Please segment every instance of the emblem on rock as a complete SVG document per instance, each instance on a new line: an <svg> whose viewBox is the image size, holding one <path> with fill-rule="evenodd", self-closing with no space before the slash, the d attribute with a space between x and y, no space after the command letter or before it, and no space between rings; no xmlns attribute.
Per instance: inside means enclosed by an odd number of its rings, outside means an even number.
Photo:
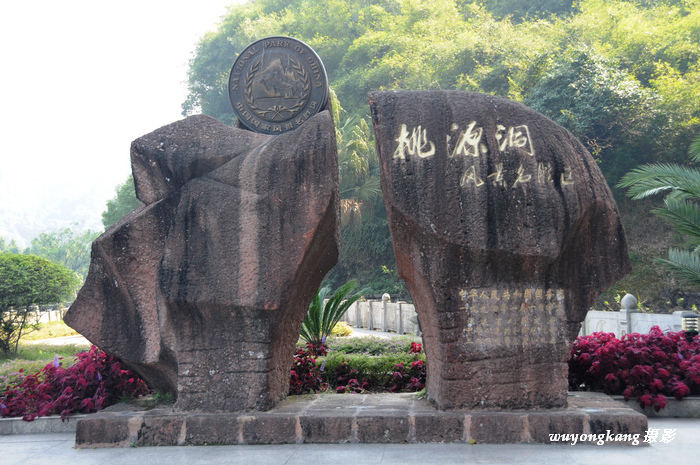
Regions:
<svg viewBox="0 0 700 465"><path fill-rule="evenodd" d="M325 106L328 96L328 87L325 69L320 59L313 49L306 44L293 38L280 36L264 38L251 44L239 54L232 68L229 79L229 96L233 109L242 125L253 131L269 134L279 134L296 128L320 111Z"/></svg>

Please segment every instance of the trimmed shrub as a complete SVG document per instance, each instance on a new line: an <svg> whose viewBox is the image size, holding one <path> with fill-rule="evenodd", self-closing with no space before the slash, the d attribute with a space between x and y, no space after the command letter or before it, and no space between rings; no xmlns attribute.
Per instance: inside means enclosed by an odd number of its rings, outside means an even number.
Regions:
<svg viewBox="0 0 700 465"><path fill-rule="evenodd" d="M408 353L411 349L411 344L415 343L416 339L409 336L404 336L387 339L373 336L362 337L342 339L336 338L330 338L326 341L326 345L329 351L333 353L358 354L372 355L373 356L387 354L400 355Z"/></svg>

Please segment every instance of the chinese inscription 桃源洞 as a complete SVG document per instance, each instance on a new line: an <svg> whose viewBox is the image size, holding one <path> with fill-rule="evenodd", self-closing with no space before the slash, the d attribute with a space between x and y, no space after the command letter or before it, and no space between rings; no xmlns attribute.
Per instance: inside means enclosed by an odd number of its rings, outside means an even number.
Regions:
<svg viewBox="0 0 700 465"><path fill-rule="evenodd" d="M503 163L496 163L495 171L482 176L475 164L466 168L460 179L460 186L465 187L471 185L479 187L489 182L494 186L506 187L510 184L512 188L523 186L535 180L539 184L554 183L554 169L550 163L538 162L536 172L528 172L526 167L521 163L517 170L512 170L508 182L505 175L510 173L503 168ZM451 133L459 133L455 139L451 134L446 134L447 157L452 158L460 156L475 158L488 153L487 145L482 142L484 131L482 127L477 127L477 121L471 121L461 133L460 126L454 122L451 126ZM437 154L436 144L430 140L426 129L420 125L409 130L406 124L402 124L393 157L405 160L407 156L417 156L421 158L429 158ZM522 125L508 127L498 124L494 136L498 144L499 152L506 152L511 148L519 148L532 158L536 156L528 126ZM574 184L573 172L570 165L565 165L559 176L560 185L565 186ZM453 138L457 142L452 145Z"/></svg>

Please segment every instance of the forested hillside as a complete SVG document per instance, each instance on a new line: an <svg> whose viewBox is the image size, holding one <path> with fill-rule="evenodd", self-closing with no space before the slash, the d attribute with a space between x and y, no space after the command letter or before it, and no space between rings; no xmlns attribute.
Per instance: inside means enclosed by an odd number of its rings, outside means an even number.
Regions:
<svg viewBox="0 0 700 465"><path fill-rule="evenodd" d="M383 89L453 89L483 92L522 102L562 124L580 138L598 162L612 188L627 171L643 163L664 162L687 163L686 151L694 135L700 132L700 0L585 0L578 2L555 0L530 1L482 0L259 0L233 6L217 28L202 39L190 64L189 97L183 105L183 114L202 112L229 124L235 123L227 95L228 73L238 53L252 41L271 35L289 35L305 41L317 51L325 65L342 114L338 115L343 211L343 249L340 263L328 279L336 286L354 277L382 292L400 293L378 182L376 156L368 123L367 91ZM611 303L613 292L625 289L654 305L673 306L677 303L670 290L691 290L651 262L654 256L663 256L670 243L683 241L649 213L650 204L628 201L621 190L616 192L630 238L634 272L603 298Z"/></svg>

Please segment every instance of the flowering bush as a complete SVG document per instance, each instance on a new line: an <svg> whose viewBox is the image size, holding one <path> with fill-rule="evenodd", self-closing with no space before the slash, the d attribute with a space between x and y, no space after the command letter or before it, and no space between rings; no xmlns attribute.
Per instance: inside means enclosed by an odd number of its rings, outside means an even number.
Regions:
<svg viewBox="0 0 700 465"><path fill-rule="evenodd" d="M684 332L675 332L663 333L658 326L653 326L648 334L631 333L619 339L611 333L598 332L588 336L579 337L574 344L569 362L569 387L573 390L585 390L624 395L626 400L634 398L644 407L653 407L657 412L666 406L667 396L672 396L679 400L689 395L700 394L700 340L697 336L688 343Z"/></svg>
<svg viewBox="0 0 700 465"><path fill-rule="evenodd" d="M414 392L419 391L425 388L426 374L426 369L424 360L418 358L418 354L422 353L422 345L418 343L412 343L409 350L409 354L415 354L415 360L408 366L404 363L397 364L394 369L392 381L387 386L389 392Z"/></svg>
<svg viewBox="0 0 700 465"><path fill-rule="evenodd" d="M339 363L341 364L335 369L334 375L337 387L336 388L337 393L356 393L361 394L366 392L370 387L370 383L367 378L363 378L361 383L358 379L360 372L356 369L351 367L348 360Z"/></svg>
<svg viewBox="0 0 700 465"><path fill-rule="evenodd" d="M60 414L62 419L74 413L91 413L106 407L125 396L139 397L149 392L145 382L129 370L124 368L116 358L107 355L93 345L89 351L77 354L77 361L67 368L63 368L58 356L38 373L25 376L22 369L18 386L9 386L0 399L0 411L3 417L21 417L28 422L40 416Z"/></svg>
<svg viewBox="0 0 700 465"><path fill-rule="evenodd" d="M295 354L291 371L290 386L290 394L302 394L319 391L326 387L316 363L314 354L325 355L325 348L322 344L318 347L308 343L306 348L298 348Z"/></svg>

